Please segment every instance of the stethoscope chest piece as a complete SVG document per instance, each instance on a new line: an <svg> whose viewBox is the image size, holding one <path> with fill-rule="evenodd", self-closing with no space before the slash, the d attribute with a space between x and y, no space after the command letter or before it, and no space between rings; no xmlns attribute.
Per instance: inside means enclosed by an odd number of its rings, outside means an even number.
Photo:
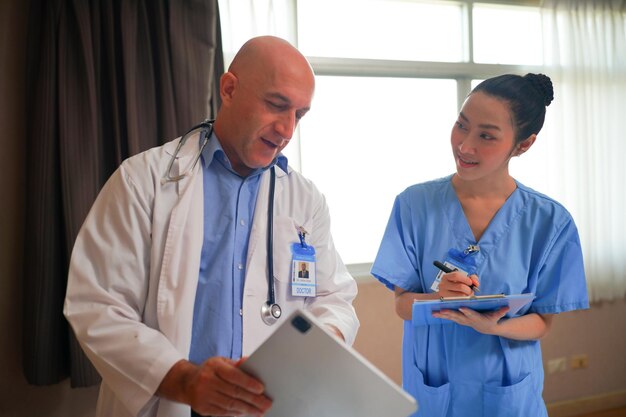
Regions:
<svg viewBox="0 0 626 417"><path fill-rule="evenodd" d="M264 323L268 325L272 325L277 322L277 320L281 317L282 311L279 305L275 303L269 303L267 302L262 305L261 312L261 316Z"/></svg>

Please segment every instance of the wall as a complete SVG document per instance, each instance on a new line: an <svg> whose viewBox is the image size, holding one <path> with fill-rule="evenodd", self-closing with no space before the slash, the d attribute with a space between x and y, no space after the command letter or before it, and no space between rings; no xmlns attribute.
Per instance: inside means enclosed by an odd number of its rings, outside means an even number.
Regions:
<svg viewBox="0 0 626 417"><path fill-rule="evenodd" d="M394 293L372 278L359 282L359 293L354 303L361 325L353 347L397 383L401 384L402 377L401 368L401 349L403 326L403 321L395 314Z"/></svg>
<svg viewBox="0 0 626 417"><path fill-rule="evenodd" d="M48 417L92 417L97 393L96 388L71 389L67 381L50 387L34 387L27 384L21 372L21 312L24 306L20 279L24 258L23 247L24 173L26 116L25 112L24 89L27 1L15 0L0 0L0 124L2 134L0 138L0 165L2 172L0 178L3 195L0 222L0 359L0 417L24 417L44 414ZM570 313L556 318L552 332L543 343L544 359L548 360L586 353L589 359L589 367L582 370L570 370L546 376L544 398L550 403L626 391L626 301L594 306L590 311ZM362 325L355 344L355 348L398 383L401 379L400 353L402 324L393 311L393 294L377 282L367 279L359 283L359 295L355 303Z"/></svg>

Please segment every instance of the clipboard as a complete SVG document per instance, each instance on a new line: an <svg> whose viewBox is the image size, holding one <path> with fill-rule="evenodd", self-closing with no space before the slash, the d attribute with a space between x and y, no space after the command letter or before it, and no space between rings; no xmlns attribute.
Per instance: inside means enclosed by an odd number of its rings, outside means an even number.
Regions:
<svg viewBox="0 0 626 417"><path fill-rule="evenodd" d="M333 334L311 314L303 310L297 310L288 317L281 318L280 326L240 365L241 369L257 378L265 384L265 394L273 400L273 404L265 417L407 417L416 411L417 404L414 398L407 393L356 351Z"/></svg>
<svg viewBox="0 0 626 417"><path fill-rule="evenodd" d="M502 294L458 297L442 297L437 300L418 300L414 301L412 311L412 322L414 326L450 324L454 322L444 319L432 317L432 313L444 309L448 309L457 310L461 307L466 307L480 312L497 310L501 307L508 306L510 310L507 313L505 317L513 317L521 309L536 297L533 293L522 294L506 295Z"/></svg>

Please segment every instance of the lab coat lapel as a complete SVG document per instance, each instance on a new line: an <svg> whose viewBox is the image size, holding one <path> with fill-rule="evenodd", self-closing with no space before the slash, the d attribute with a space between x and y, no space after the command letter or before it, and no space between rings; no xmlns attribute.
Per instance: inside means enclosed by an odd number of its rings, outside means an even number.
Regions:
<svg viewBox="0 0 626 417"><path fill-rule="evenodd" d="M180 326L179 323L190 323L193 319L193 304L188 301L195 299L203 234L203 186L201 165L195 165L194 174L173 183L164 183L160 187L176 187L176 197L169 195L172 205L165 242L159 284L157 304L157 313L161 330L180 349L188 349L191 333L187 326ZM188 140L179 153L172 167L172 176L179 175L190 166L198 151L198 135L193 135Z"/></svg>

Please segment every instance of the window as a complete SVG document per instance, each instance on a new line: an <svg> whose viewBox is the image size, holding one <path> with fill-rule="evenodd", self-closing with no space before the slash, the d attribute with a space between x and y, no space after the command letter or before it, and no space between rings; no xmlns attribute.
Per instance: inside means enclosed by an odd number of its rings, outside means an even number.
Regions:
<svg viewBox="0 0 626 417"><path fill-rule="evenodd" d="M454 173L454 167L449 144L450 132L461 104L470 89L471 80L508 72L524 73L533 65L542 64L539 8L462 2L444 1L433 2L398 0L297 0L297 46L310 60L319 78L313 107L300 126L300 148L293 149L302 173L313 180L326 195L331 211L335 244L347 264L362 264L366 270L375 257L395 196L409 185Z"/></svg>
<svg viewBox="0 0 626 417"><path fill-rule="evenodd" d="M511 0L505 6L496 2L396 0L258 0L251 2L220 0L226 64L244 41L255 35L271 33L290 40L308 57L317 75L317 87L312 109L302 121L295 138L285 152L292 166L314 181L326 196L331 211L333 232L337 248L347 264L361 264L366 270L375 257L395 196L409 185L454 173L454 166L449 146L449 136L459 108L470 90L472 81L507 72L521 73L536 70L542 62L541 20L538 7L513 5Z"/></svg>
<svg viewBox="0 0 626 417"><path fill-rule="evenodd" d="M543 61L541 15L538 8L518 7L484 4L476 4L473 8L473 36L474 60L481 63L500 64L535 65L541 65Z"/></svg>
<svg viewBox="0 0 626 417"><path fill-rule="evenodd" d="M463 33L462 8L461 4L452 2L440 2L436 4L424 2L389 0L299 0L297 10L298 47L306 56L395 60L459 62L463 60Z"/></svg>
<svg viewBox="0 0 626 417"><path fill-rule="evenodd" d="M454 170L448 138L457 113L456 80L380 77L317 76L315 104L300 124L300 140L301 170L324 192L332 214L333 236L344 260L352 264L372 262L384 231L395 196L411 184L446 175ZM341 93L341 99L337 100L337 93Z"/></svg>

